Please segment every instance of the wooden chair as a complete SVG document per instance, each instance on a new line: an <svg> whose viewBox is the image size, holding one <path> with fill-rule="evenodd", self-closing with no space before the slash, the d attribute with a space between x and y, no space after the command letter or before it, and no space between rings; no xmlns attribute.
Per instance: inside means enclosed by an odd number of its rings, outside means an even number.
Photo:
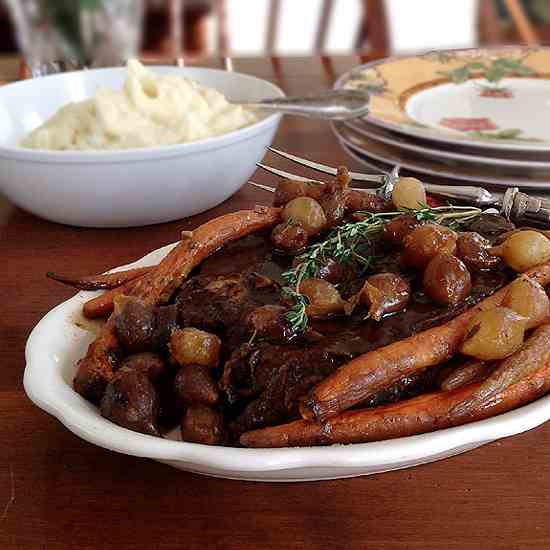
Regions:
<svg viewBox="0 0 550 550"><path fill-rule="evenodd" d="M232 0L205 0L203 10L195 14L189 12L182 15L181 0L170 0L171 38L174 44L181 44L181 34L186 36L185 44L193 46L185 48L184 54L198 54L205 53L208 49L206 27L203 20L210 16L215 17L217 30L216 42L211 49L223 56L231 55L230 33L228 28L226 15L227 5ZM381 57L387 55L389 46L388 29L384 7L384 0L361 0L362 10L361 18L358 22L356 37L354 43L354 50L361 52L370 51L374 55ZM264 54L273 55L275 51L275 45L282 31L280 24L281 18L282 4L281 0L270 0L268 15L267 30L264 46ZM323 0L318 26L316 30L314 45L312 53L321 54L325 52L329 29L334 13L334 0ZM182 21L184 22L183 30L179 27ZM176 50L175 46L172 51Z"/></svg>
<svg viewBox="0 0 550 550"><path fill-rule="evenodd" d="M149 59L195 57L199 57L213 51L222 56L228 56L232 53L226 14L227 4L232 0L149 0L147 4L144 38L145 57ZM384 0L361 0L362 12L360 19L357 23L357 30L354 42L354 50L362 53L369 52L374 57L382 57L388 54L389 49L388 28L384 6ZM281 0L270 0L266 37L262 54L273 55L275 51L275 44L283 30L281 26ZM323 0L321 14L315 34L315 39L312 53L321 54L325 52L331 22L334 16L334 0ZM217 32L215 45L209 44L208 21L210 17L215 17Z"/></svg>
<svg viewBox="0 0 550 550"><path fill-rule="evenodd" d="M5 54L10 53L15 53L17 50L17 46L13 29L13 26L7 9L0 1L0 52Z"/></svg>
<svg viewBox="0 0 550 550"><path fill-rule="evenodd" d="M542 43L539 30L535 26L528 16L524 6L520 0L503 0L502 4L512 24L512 30L506 31L503 27L503 22L497 11L494 0L480 0L479 5L479 30L480 40L483 44L494 45L509 43L519 43L529 46L535 46Z"/></svg>
<svg viewBox="0 0 550 550"><path fill-rule="evenodd" d="M208 0L197 0L190 3L185 0L149 0L146 11L144 35L144 48L148 56L180 58L184 55L191 55L195 53L202 53L208 49L206 27L205 29L206 19L212 11L212 2Z"/></svg>
<svg viewBox="0 0 550 550"><path fill-rule="evenodd" d="M362 14L359 22L353 49L359 52L365 52L368 48L373 56L383 57L388 54L389 47L388 26L384 6L384 0L361 0ZM333 14L334 0L323 0L320 17L314 44L314 53L320 54L325 53L329 28ZM280 30L281 6L281 0L271 0L265 46L266 53L273 54Z"/></svg>

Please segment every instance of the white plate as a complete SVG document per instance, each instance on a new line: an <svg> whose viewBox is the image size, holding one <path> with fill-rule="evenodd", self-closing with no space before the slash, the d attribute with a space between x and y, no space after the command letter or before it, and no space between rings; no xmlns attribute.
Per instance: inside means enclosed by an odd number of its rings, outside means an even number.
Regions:
<svg viewBox="0 0 550 550"><path fill-rule="evenodd" d="M22 138L52 116L63 105L93 97L100 88L120 90L128 77L125 68L105 68L57 74L18 82L0 87L0 191L19 207L48 220L71 225L90 227L119 227L140 226L166 222L197 214L218 205L239 190L253 173L275 135L281 118L280 114L262 116L253 124L225 134L189 143L136 149L97 151L51 151L19 148ZM219 91L230 98L255 101L268 97L281 97L285 94L270 82L239 73L214 69L167 67L152 67L155 73L190 78Z"/></svg>
<svg viewBox="0 0 550 550"><path fill-rule="evenodd" d="M341 143L352 149L360 157L372 158L377 161L394 166L398 165L408 170L441 178L485 184L496 187L517 187L525 189L535 189L541 191L550 191L550 173L544 177L538 172L532 174L532 178L526 179L525 174L526 170L518 170L518 175L511 175L496 167L475 167L463 165L459 162L449 160L445 161L421 156L413 152L409 152L372 140L341 123L331 123L332 130Z"/></svg>
<svg viewBox="0 0 550 550"><path fill-rule="evenodd" d="M513 151L550 151L550 130L547 123L550 117L550 82L547 77L550 58L550 48L537 47L531 48L513 46L495 48L439 51L410 56L394 57L375 61L355 68L340 77L334 86L366 89L372 96L369 114L365 118L369 123L394 131L412 136L444 143ZM459 118L466 125L458 129Z"/></svg>
<svg viewBox="0 0 550 550"><path fill-rule="evenodd" d="M395 147L414 152L424 156L462 162L467 164L495 166L506 168L526 169L531 171L538 170L550 171L550 160L528 160L517 158L513 158L508 154L506 158L494 156L476 154L469 154L458 152L462 148L454 146L454 150L444 149L428 142L414 141L403 135L395 134L383 128L355 121L345 122L348 127L370 139Z"/></svg>
<svg viewBox="0 0 550 550"><path fill-rule="evenodd" d="M550 395L533 403L499 416L470 424L426 434L380 442L325 447L275 449L249 449L208 446L143 435L115 425L101 416L97 408L74 391L72 385L77 360L82 357L93 338L93 334L77 326L83 302L98 293L82 292L48 313L35 327L27 341L24 386L28 396L35 404L54 416L76 435L89 442L114 451L130 455L150 458L182 470L224 478L260 481L306 481L352 477L405 468L437 460L461 453L497 439L521 433L537 426L550 419ZM133 264L118 269L156 264L172 249L172 244L151 253Z"/></svg>

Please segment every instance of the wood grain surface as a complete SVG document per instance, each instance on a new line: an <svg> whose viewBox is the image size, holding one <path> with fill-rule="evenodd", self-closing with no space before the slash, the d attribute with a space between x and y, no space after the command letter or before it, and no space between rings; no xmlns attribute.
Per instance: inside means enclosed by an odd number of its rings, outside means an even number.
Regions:
<svg viewBox="0 0 550 550"><path fill-rule="evenodd" d="M0 330L0 549L170 549L255 549L259 548L460 550L475 549L546 549L550 547L550 423L524 434L479 448L469 453L413 469L348 480L287 484L267 484L221 480L185 473L149 460L113 453L80 440L50 416L33 405L25 395L22 386L25 342L31 329L47 311L74 293L44 276L50 269L66 274L89 274L133 261L153 249L178 239L179 233L219 214L270 201L266 194L247 186L220 207L194 218L146 228L102 230L72 228L43 221L16 208L0 197L0 257L3 261L2 307ZM329 86L335 77L359 62L355 57L324 59L233 60L235 69L275 81L288 93L299 94ZM353 168L359 167L343 153L325 123L289 118L283 122L274 145L333 164L346 163ZM258 173L252 179L266 183L275 181L271 176ZM291 166L268 155L265 160L284 168ZM208 65L222 66L217 59Z"/></svg>

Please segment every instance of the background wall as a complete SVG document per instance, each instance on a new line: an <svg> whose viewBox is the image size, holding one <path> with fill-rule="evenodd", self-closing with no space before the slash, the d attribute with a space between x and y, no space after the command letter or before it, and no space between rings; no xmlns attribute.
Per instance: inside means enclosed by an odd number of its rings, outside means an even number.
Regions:
<svg viewBox="0 0 550 550"><path fill-rule="evenodd" d="M472 47L476 44L477 0L385 0L391 40L391 49L396 53L435 48ZM264 43L270 0L227 0L227 6L229 37L232 50L237 54L254 55L261 53ZM321 0L282 0L280 27L276 49L280 53L301 55L311 52L321 10ZM333 13L327 43L327 50L332 53L342 53L351 51L361 13L360 0L333 0ZM215 33L214 23L210 32Z"/></svg>

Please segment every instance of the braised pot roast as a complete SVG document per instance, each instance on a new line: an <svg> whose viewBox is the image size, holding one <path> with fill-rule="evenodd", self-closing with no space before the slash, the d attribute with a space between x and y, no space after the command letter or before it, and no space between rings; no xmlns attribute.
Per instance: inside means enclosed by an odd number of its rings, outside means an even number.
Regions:
<svg viewBox="0 0 550 550"><path fill-rule="evenodd" d="M114 312L109 322L115 343L108 353L110 373L87 394L82 371L77 374L75 389L98 404L102 415L123 427L158 437L179 425L183 440L213 445L255 444L248 432L295 421L325 421L333 413L322 414L322 398L316 413L314 388L356 358L449 322L514 280L517 273L548 260L550 245L540 232L530 254L520 253L502 235L517 235L512 224L495 214L478 214L460 225L436 222L425 214L431 210L424 205L383 218L396 207L378 200L357 197L348 190L344 169L335 181L324 187L287 181L281 183L274 200L282 209L279 222L224 245L200 264L160 305L130 294L114 298ZM429 392L462 391L468 384L481 383L496 369L495 356L475 351L494 336L495 315L488 314L489 325L482 315L470 324L460 352L437 365L421 368L355 400L350 410L364 410L409 400ZM537 283L523 283L504 301L501 331L510 329L514 320L515 340L507 356L520 349L528 331L542 324L550 311L544 287ZM380 231L348 243L338 254L318 255L315 274L299 272L305 256L347 224L358 223L382 211ZM398 199L406 204L410 182L405 182ZM503 340L494 340L487 346L504 349ZM294 270L300 281L289 283L288 272ZM530 318L530 302L538 309Z"/></svg>

